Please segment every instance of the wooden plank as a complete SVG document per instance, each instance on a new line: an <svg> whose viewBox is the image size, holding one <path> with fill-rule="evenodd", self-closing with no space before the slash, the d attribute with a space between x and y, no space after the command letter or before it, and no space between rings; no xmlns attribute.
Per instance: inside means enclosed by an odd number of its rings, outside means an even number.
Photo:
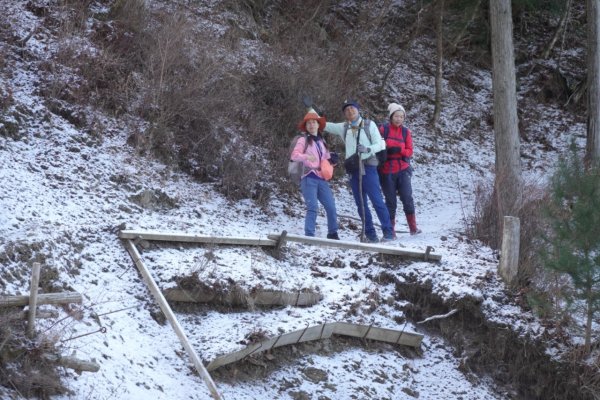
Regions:
<svg viewBox="0 0 600 400"><path fill-rule="evenodd" d="M45 354L43 358L56 362L60 365L66 368L72 369L79 372L83 371L90 372L95 372L99 371L100 367L96 362L83 360L77 358L72 356L59 356L52 354Z"/></svg>
<svg viewBox="0 0 600 400"><path fill-rule="evenodd" d="M309 341L330 338L334 329L335 323L330 323L310 327L280 335L279 336L267 339L261 342L252 344L242 349L216 358L207 365L207 370L211 371L225 365L233 363L238 361L253 354L257 354L277 347Z"/></svg>
<svg viewBox="0 0 600 400"><path fill-rule="evenodd" d="M400 331L396 330L365 325L361 325L338 322L335 330L335 334L343 335L390 343L405 345L413 347L420 347L423 338L423 335L411 332Z"/></svg>
<svg viewBox="0 0 600 400"><path fill-rule="evenodd" d="M215 400L220 400L222 399L211 377L208 373L199 357L191 345L185 333L151 275L143 263L137 250L131 240L126 240L125 245L129 253L140 272L146 284L158 303L162 311L171 325L191 359L197 370L207 386L212 396Z"/></svg>
<svg viewBox="0 0 600 400"><path fill-rule="evenodd" d="M216 358L209 363L206 367L208 371L214 370L222 366L230 364L238 361L257 351L258 349L262 347L262 343L254 343L238 351L227 354Z"/></svg>
<svg viewBox="0 0 600 400"><path fill-rule="evenodd" d="M245 245L268 246L272 247L276 246L277 241L266 238L257 237L253 238L249 237L228 237L192 234L178 233L172 233L155 231L129 230L123 230L118 233L121 239L139 239L154 241L170 241L192 243L219 244L226 245Z"/></svg>
<svg viewBox="0 0 600 400"><path fill-rule="evenodd" d="M78 303L82 303L82 295L76 292L62 292L60 293L56 293L38 294L37 299L37 305L48 304L59 304ZM16 296L0 296L0 307L21 306L29 305L29 295L18 295Z"/></svg>
<svg viewBox="0 0 600 400"><path fill-rule="evenodd" d="M33 338L35 333L35 323L37 304L37 300L38 290L40 275L41 264L35 261L33 264L31 281L30 285L29 308L28 318L27 333L30 338Z"/></svg>
<svg viewBox="0 0 600 400"><path fill-rule="evenodd" d="M163 293L166 299L170 301L208 303L221 304L247 307L255 305L270 306L277 305L310 306L316 304L322 299L322 295L318 293L306 292L287 292L276 290L253 290L251 294L247 291L243 289L218 293L209 289L205 289L198 287L193 289L170 288L164 290Z"/></svg>
<svg viewBox="0 0 600 400"><path fill-rule="evenodd" d="M340 248L376 252L393 255L424 261L441 261L441 255L401 249L400 248L379 244L373 244L336 240L298 235L290 234L286 234L286 241L292 242L296 242L315 245L327 246ZM273 240L277 240L280 236L277 234L270 234L266 237Z"/></svg>
<svg viewBox="0 0 600 400"><path fill-rule="evenodd" d="M330 338L334 335L348 336L397 344L419 347L422 341L423 335L415 333L364 325L339 322L335 322L309 327L270 338L242 349L216 358L208 364L207 370L211 371L225 365L239 361L246 357L274 348L315 340Z"/></svg>

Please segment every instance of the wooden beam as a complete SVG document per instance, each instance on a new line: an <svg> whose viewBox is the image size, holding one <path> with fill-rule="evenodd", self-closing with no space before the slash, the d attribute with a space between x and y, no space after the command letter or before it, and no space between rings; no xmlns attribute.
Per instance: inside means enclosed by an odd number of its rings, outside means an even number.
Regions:
<svg viewBox="0 0 600 400"><path fill-rule="evenodd" d="M99 371L100 367L95 361L88 361L79 359L73 356L60 356L52 354L45 354L44 357L48 360L56 362L60 365L66 368L72 369L78 372L86 371L87 372L95 372Z"/></svg>
<svg viewBox="0 0 600 400"><path fill-rule="evenodd" d="M38 290L40 275L41 264L35 261L33 264L31 280L30 286L29 307L28 319L27 330L28 337L33 338L35 333L35 323L37 304L37 300Z"/></svg>
<svg viewBox="0 0 600 400"><path fill-rule="evenodd" d="M220 293L209 288L198 287L189 289L175 288L171 288L165 289L163 293L166 299L170 301L183 302L212 303L212 304L238 306L250 307L258 305L261 306L283 306L287 305L298 306L311 306L318 303L322 298L321 293L296 291L297 292L288 292L277 290L271 290L255 289L250 292L241 288L227 291Z"/></svg>
<svg viewBox="0 0 600 400"><path fill-rule="evenodd" d="M218 392L215 384L210 375L207 371L202 362L190 343L184 331L170 307L168 303L162 294L154 280L142 261L139 253L131 240L125 240L125 246L141 274L148 288L157 301L162 311L171 325L200 375L210 391L212 397L216 400L223 400Z"/></svg>
<svg viewBox="0 0 600 400"><path fill-rule="evenodd" d="M168 241L192 243L220 244L225 245L247 245L268 246L273 247L277 244L276 240L272 240L265 238L255 237L257 238L241 237L228 237L192 234L173 233L154 231L123 230L119 232L119 237L122 239L136 239L140 238L144 240L164 241Z"/></svg>
<svg viewBox="0 0 600 400"><path fill-rule="evenodd" d="M78 303L82 303L82 294L75 292L63 292L61 293L56 293L38 294L37 299L37 305L48 304L59 304ZM30 296L26 295L18 295L16 296L0 296L0 307L21 306L28 305Z"/></svg>
<svg viewBox="0 0 600 400"><path fill-rule="evenodd" d="M383 244L371 244L321 238L297 235L287 233L286 237L286 241L292 242L296 242L315 245L321 245L340 248L376 252L384 254L389 254L402 257L424 261L441 261L441 255L431 254L431 249L427 252L421 252L401 249ZM279 236L278 234L271 234L266 237L273 240L277 240Z"/></svg>
<svg viewBox="0 0 600 400"><path fill-rule="evenodd" d="M274 337L266 339L260 342L252 344L238 351L235 351L216 358L208 364L207 369L211 371L225 365L233 363L251 355L266 351L278 347L310 341L332 338L332 335L339 335L385 342L388 343L405 345L413 347L420 347L423 337L424 336L416 333L384 328L375 327L371 325L364 325L340 322L334 322L308 327Z"/></svg>

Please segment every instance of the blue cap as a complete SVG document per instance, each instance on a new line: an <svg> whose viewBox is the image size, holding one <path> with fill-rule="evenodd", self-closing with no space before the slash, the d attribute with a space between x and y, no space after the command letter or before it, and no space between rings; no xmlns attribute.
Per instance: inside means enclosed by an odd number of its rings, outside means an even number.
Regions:
<svg viewBox="0 0 600 400"><path fill-rule="evenodd" d="M344 111L346 107L351 106L353 106L359 110L360 110L359 102L353 99L345 99L342 107L342 111Z"/></svg>

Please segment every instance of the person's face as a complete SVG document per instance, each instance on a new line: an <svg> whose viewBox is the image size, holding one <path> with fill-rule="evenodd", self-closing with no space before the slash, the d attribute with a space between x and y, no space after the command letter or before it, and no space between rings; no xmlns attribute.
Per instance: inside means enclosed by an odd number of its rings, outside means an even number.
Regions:
<svg viewBox="0 0 600 400"><path fill-rule="evenodd" d="M359 114L358 110L356 107L352 106L348 106L344 108L344 114L347 121L354 121L358 118Z"/></svg>
<svg viewBox="0 0 600 400"><path fill-rule="evenodd" d="M397 126L401 126L403 123L405 119L405 114L401 111L397 111L393 113L391 121L392 125Z"/></svg>
<svg viewBox="0 0 600 400"><path fill-rule="evenodd" d="M309 133L312 135L316 135L318 131L319 124L317 120L311 119L306 122L305 125L306 128L308 133Z"/></svg>

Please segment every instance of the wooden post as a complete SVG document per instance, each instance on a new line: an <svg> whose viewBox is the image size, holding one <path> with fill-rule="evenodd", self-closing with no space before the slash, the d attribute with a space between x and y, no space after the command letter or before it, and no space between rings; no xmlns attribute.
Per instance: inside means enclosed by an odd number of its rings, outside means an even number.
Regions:
<svg viewBox="0 0 600 400"><path fill-rule="evenodd" d="M285 246L286 237L287 235L287 231L283 230L280 236L276 241L275 249L274 254L277 259L281 259L281 248Z"/></svg>
<svg viewBox="0 0 600 400"><path fill-rule="evenodd" d="M207 386L212 396L215 400L223 400L218 392L215 384L210 375L207 371L202 362L190 343L184 331L157 285L142 261L139 253L131 240L125 240L125 245L129 253L141 274L147 286L159 304L162 311L171 325L191 359L197 370Z"/></svg>
<svg viewBox="0 0 600 400"><path fill-rule="evenodd" d="M33 338L35 334L35 323L37 303L37 299L39 282L41 265L37 262L34 262L32 272L30 288L29 305L28 322L27 329L27 333L30 338Z"/></svg>
<svg viewBox="0 0 600 400"><path fill-rule="evenodd" d="M519 218L510 216L504 216L503 235L502 241L500 262L498 268L498 272L501 277L508 285L512 285L516 283L516 279L519 271L519 258L520 236L520 222Z"/></svg>

